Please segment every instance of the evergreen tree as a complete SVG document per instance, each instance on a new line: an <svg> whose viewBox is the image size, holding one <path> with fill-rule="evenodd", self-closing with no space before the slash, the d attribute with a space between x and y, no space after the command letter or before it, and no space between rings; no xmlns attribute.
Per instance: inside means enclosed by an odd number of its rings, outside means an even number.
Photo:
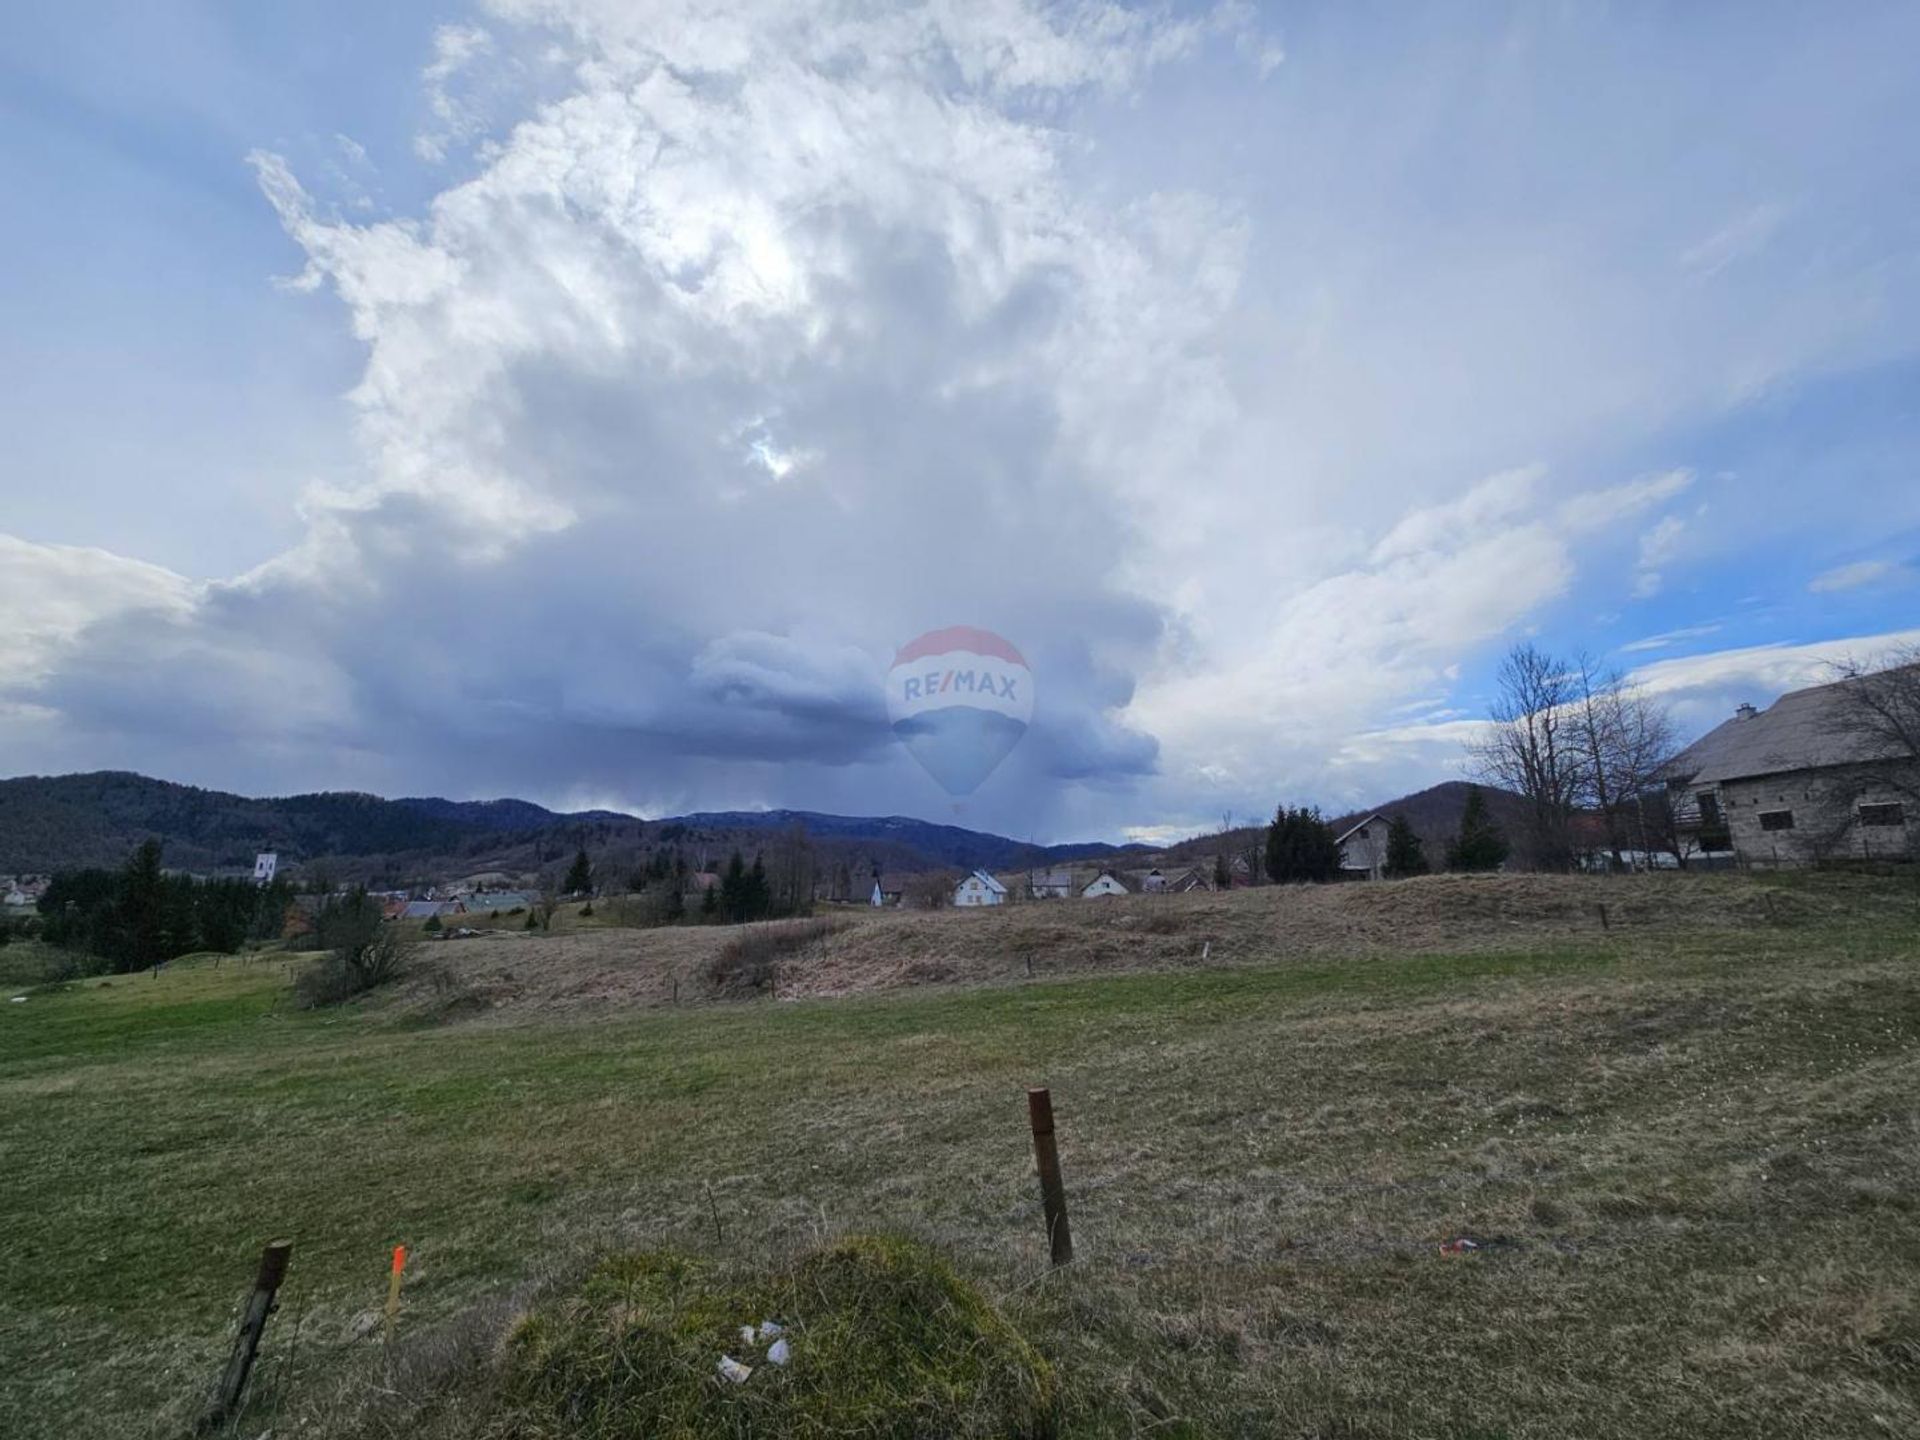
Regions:
<svg viewBox="0 0 1920 1440"><path fill-rule="evenodd" d="M1340 850L1333 832L1316 807L1289 808L1281 805L1267 831L1265 851L1265 870L1274 883L1328 881L1337 877L1340 863Z"/></svg>
<svg viewBox="0 0 1920 1440"><path fill-rule="evenodd" d="M1213 885L1216 890L1223 891L1231 889L1232 879L1231 869L1226 854L1222 852L1216 854L1213 873Z"/></svg>
<svg viewBox="0 0 1920 1440"><path fill-rule="evenodd" d="M772 909L772 894L762 856L756 852L756 857L746 879L745 902L745 918L749 920L765 919Z"/></svg>
<svg viewBox="0 0 1920 1440"><path fill-rule="evenodd" d="M160 867L161 847L159 840L150 839L142 843L130 857L122 873L114 919L111 957L124 970L148 968L170 957L165 953L170 937L170 898L166 879Z"/></svg>
<svg viewBox="0 0 1920 1440"><path fill-rule="evenodd" d="M1424 854L1423 843L1403 815L1395 815L1389 824L1385 873L1388 878L1404 878L1428 873L1430 866Z"/></svg>
<svg viewBox="0 0 1920 1440"><path fill-rule="evenodd" d="M706 921L711 921L719 914L720 908L717 887L708 886L703 891L700 912L701 917Z"/></svg>
<svg viewBox="0 0 1920 1440"><path fill-rule="evenodd" d="M565 877L562 888L566 894L584 894L592 889L592 869L587 852L583 847L577 853Z"/></svg>
<svg viewBox="0 0 1920 1440"><path fill-rule="evenodd" d="M739 923L748 918L749 893L746 867L741 853L736 849L732 854L720 885L720 907L727 923Z"/></svg>
<svg viewBox="0 0 1920 1440"><path fill-rule="evenodd" d="M430 934L437 934L442 931L443 925L438 915L434 914L428 917L423 926L423 933Z"/></svg>
<svg viewBox="0 0 1920 1440"><path fill-rule="evenodd" d="M1475 872L1497 870L1507 859L1510 849L1507 839L1492 818L1481 789L1472 785L1468 791L1459 831L1447 847L1446 862L1450 870Z"/></svg>
<svg viewBox="0 0 1920 1440"><path fill-rule="evenodd" d="M288 910L294 900L294 888L286 877L276 874L275 878L257 892L248 937L257 940L276 940L282 937Z"/></svg>

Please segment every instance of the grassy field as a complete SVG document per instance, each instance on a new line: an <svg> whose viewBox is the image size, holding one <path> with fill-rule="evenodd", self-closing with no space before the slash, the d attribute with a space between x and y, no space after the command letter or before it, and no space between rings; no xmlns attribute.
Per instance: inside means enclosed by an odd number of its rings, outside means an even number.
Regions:
<svg viewBox="0 0 1920 1440"><path fill-rule="evenodd" d="M0 1435L178 1435L217 1367L261 1243L285 1235L296 1250L241 1434L466 1435L485 1431L483 1368L518 1306L614 1249L669 1246L732 1261L772 1259L845 1232L883 1230L931 1240L989 1294L1056 1367L1065 1435L1404 1437L1894 1436L1920 1434L1920 938L1911 879L1673 880L1661 924L1595 923L1584 900L1503 880L1500 943L1453 945L1442 928L1399 947L1343 910L1337 945L1303 941L1322 898L1263 890L1155 911L1144 901L1018 917L864 918L837 952L797 958L780 993L806 996L809 964L840 978L892 946L997 984L896 987L848 998L579 1008L502 1004L455 1024L405 995L318 1014L290 1008L287 959L191 963L0 999ZM1022 1091L1052 1085L1080 1257L1067 1271L1047 1271ZM1093 947L1124 970L1130 943L1162 968L1024 978L1008 947L1040 923L1103 927ZM395 1354L356 1334L384 1296L387 1250L398 1242L416 1255ZM510 953L521 972L584 963L564 940L498 939L436 945L435 955ZM634 971L697 960L679 937L620 942ZM1459 910L1472 934L1473 881L1379 887ZM1200 934L1220 938L1229 969L1191 963ZM1684 918L1695 883L1711 924Z"/></svg>

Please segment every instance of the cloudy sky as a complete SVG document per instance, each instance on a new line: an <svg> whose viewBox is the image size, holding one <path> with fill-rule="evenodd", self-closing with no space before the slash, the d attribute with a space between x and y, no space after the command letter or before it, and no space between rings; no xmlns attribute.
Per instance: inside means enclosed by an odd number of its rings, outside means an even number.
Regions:
<svg viewBox="0 0 1920 1440"><path fill-rule="evenodd" d="M756 805L917 814L1043 839L1185 832L1297 798L1344 810L1452 775L1500 650L1527 635L1638 671L1693 732L1920 624L1920 7L1798 4L1215 4L617 0L72 2L0 12L0 434L0 774L120 767L257 794L335 787L667 811ZM956 804L890 736L882 679L897 649L923 631L959 623L1004 634L1033 668L1033 726L994 777Z"/></svg>

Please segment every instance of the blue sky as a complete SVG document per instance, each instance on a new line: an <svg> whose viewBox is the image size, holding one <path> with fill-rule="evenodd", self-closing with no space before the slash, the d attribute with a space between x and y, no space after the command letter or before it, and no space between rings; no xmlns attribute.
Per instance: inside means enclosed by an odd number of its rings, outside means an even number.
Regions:
<svg viewBox="0 0 1920 1440"><path fill-rule="evenodd" d="M1500 650L1523 637L1635 669L1692 730L1920 628L1920 13L1907 6L1677 5L862 6L495 0L473 6L81 4L0 13L0 179L11 202L0 230L0 621L14 652L0 679L0 771L122 767L255 792L346 787L664 810L765 804L954 817L955 806L887 735L879 682L897 645L941 624L990 626L1027 652L1038 694L1033 731L959 818L1035 838L1180 831L1304 798L1342 810L1455 774Z"/></svg>

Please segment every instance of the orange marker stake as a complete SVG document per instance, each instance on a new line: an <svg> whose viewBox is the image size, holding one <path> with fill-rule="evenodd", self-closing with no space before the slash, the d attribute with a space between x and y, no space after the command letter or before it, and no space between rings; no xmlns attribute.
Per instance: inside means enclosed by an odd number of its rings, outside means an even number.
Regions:
<svg viewBox="0 0 1920 1440"><path fill-rule="evenodd" d="M397 1245L393 1252L389 1288L385 1309L384 1331L386 1343L390 1344L393 1336L407 1252L405 1245Z"/></svg>

